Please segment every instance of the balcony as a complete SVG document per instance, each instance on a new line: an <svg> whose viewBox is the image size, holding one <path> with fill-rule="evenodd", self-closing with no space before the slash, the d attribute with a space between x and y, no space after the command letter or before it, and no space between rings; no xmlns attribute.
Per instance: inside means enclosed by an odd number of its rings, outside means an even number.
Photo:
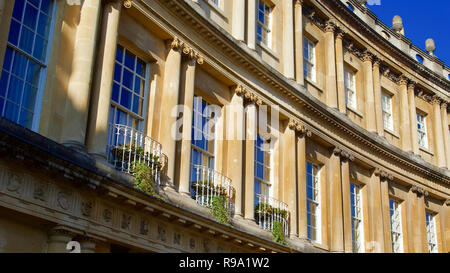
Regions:
<svg viewBox="0 0 450 273"><path fill-rule="evenodd" d="M156 185L161 185L161 169L163 162L162 148L161 144L147 136L137 130L127 126L118 124L110 127L108 138L107 153L108 161L118 170L132 175L133 168L139 163L143 163L150 167L151 172L151 176L154 180Z"/></svg>
<svg viewBox="0 0 450 273"><path fill-rule="evenodd" d="M257 224L263 229L272 230L275 222L280 222L283 228L285 235L288 236L289 232L289 220L288 205L283 202L267 196L259 194L255 194L255 205L256 203L255 212L255 219Z"/></svg>
<svg viewBox="0 0 450 273"><path fill-rule="evenodd" d="M191 165L191 197L200 205L211 209L214 197L220 196L224 196L226 201L225 206L229 209L231 214L232 207L232 203L231 201L233 189L231 179L220 173L212 169L199 165Z"/></svg>

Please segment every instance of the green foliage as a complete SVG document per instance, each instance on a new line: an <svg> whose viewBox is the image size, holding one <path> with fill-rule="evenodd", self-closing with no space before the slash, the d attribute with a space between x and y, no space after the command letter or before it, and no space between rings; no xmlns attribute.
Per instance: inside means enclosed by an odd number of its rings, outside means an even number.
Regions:
<svg viewBox="0 0 450 273"><path fill-rule="evenodd" d="M198 181L194 183L192 183L191 187L193 191L194 195L202 196L205 195L211 196L212 195L226 196L227 194L227 190L224 186L220 185L216 185L211 181ZM198 190L198 195L197 192L197 188Z"/></svg>
<svg viewBox="0 0 450 273"><path fill-rule="evenodd" d="M145 163L135 163L133 168L132 171L131 171L135 178L134 188L139 190L147 194L164 201L168 200L157 192L157 187L153 177L152 174L152 168Z"/></svg>
<svg viewBox="0 0 450 273"><path fill-rule="evenodd" d="M258 216L258 214L260 218L271 218L272 215L276 214L282 218L283 219L287 219L287 214L289 213L285 210L277 208L275 208L268 204L267 204L260 203L256 205L255 210L255 216Z"/></svg>
<svg viewBox="0 0 450 273"><path fill-rule="evenodd" d="M231 220L230 213L230 212L226 205L226 196L224 195L221 195L213 197L212 201L212 205L211 210L212 208L213 215L217 221L227 225L230 225Z"/></svg>
<svg viewBox="0 0 450 273"><path fill-rule="evenodd" d="M127 144L125 145L121 145L113 147L109 150L117 161L122 162L130 162L130 157L132 161L138 160L142 161L145 159L146 163L150 166L151 170L161 171L162 167L159 156L154 155L148 152L144 152L143 147L139 146L131 145Z"/></svg>
<svg viewBox="0 0 450 273"><path fill-rule="evenodd" d="M278 221L274 221L272 231L273 237L273 241L280 244L285 245L287 245L286 237L285 236L282 223Z"/></svg>

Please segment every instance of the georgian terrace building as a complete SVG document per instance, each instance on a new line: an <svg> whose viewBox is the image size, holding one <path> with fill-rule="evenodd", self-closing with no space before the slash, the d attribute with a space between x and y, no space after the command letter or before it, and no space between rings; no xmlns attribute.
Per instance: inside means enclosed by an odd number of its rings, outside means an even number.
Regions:
<svg viewBox="0 0 450 273"><path fill-rule="evenodd" d="M433 55L434 43L428 40L426 53L408 40L400 17L395 17L392 29L381 22L361 1L351 0L108 0L0 0L0 112L0 252L66 252L67 243L79 242L82 252L447 252L450 246L449 202L450 198L450 152L448 110L450 68ZM141 160L152 167L152 179L157 185L159 198L135 189L132 165ZM221 224L212 215L209 194L226 194L226 208L231 211L231 225ZM288 244L274 243L271 229L276 221L280 223ZM271 125L266 135L255 129L262 118L265 108ZM182 139L173 138L173 124L178 124ZM212 119L217 123L207 132L201 129ZM227 138L229 132L242 132L241 137ZM189 110L179 114L177 104Z"/></svg>

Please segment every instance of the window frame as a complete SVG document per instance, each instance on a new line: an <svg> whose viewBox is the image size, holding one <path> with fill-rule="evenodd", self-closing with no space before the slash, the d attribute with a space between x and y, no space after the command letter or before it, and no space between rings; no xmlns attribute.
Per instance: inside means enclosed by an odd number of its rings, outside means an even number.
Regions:
<svg viewBox="0 0 450 273"><path fill-rule="evenodd" d="M393 199L389 199L390 222L391 236L392 252L395 253L404 253L403 238L402 214L402 206L401 202L398 201ZM392 227L396 227L395 229ZM393 238L397 238L396 240Z"/></svg>
<svg viewBox="0 0 450 273"><path fill-rule="evenodd" d="M322 226L321 213L321 166L310 161L306 161L306 199L307 205L306 209L307 211L307 237L312 241L317 243L321 243L322 236L321 235L322 229L321 224ZM315 200L308 198L308 174L309 176L308 169L308 164L312 165L312 183L311 188L313 192L313 199L315 193L318 200ZM313 215L316 219L316 226L313 226L308 223L308 219ZM310 210L308 210L309 203L315 205L314 213ZM316 232L316 238L312 238L310 234L313 228ZM317 172L314 175L314 170Z"/></svg>
<svg viewBox="0 0 450 273"><path fill-rule="evenodd" d="M436 222L436 213L434 213L426 211L426 220L427 240L428 252L431 253L438 253L437 233Z"/></svg>
<svg viewBox="0 0 450 273"><path fill-rule="evenodd" d="M254 178L255 182L261 183L260 184L259 194L266 197L271 197L271 190L273 185L271 181L272 181L272 176L273 168L272 164L273 160L273 155L271 143L271 139L267 140L263 139L258 133L257 139L254 143ZM258 139L261 139L263 145L265 144L269 146L269 151L260 150L264 155L264 163L259 162L257 157L258 153ZM263 176L266 176L266 169L268 172L268 177L260 178L257 174L257 165L262 165L263 169ZM262 188L263 184L267 191L262 192ZM265 162L266 157L268 156L269 162Z"/></svg>
<svg viewBox="0 0 450 273"><path fill-rule="evenodd" d="M50 0L51 12L47 15L51 17L48 26L48 34L44 60L42 61L33 56L33 54L35 43L35 39L33 40L32 53L28 53L16 46L9 41L9 34L11 31L11 25L8 30L9 32L7 38L4 54L8 48L12 51L14 55L19 54L23 56L27 59L27 62L31 61L40 66L38 79L36 89L37 87L36 95L32 111L32 118L30 130L35 132L39 131L43 100L45 91L48 69L53 42L58 6L58 1L54 0ZM8 74L9 74L5 93L5 99L2 111L0 115L1 116L6 118L4 114L6 109L7 97L7 92L9 89L12 72L13 63L11 63ZM26 84L24 81L24 85L22 88L22 95L20 104L18 107L17 121L15 120L12 122L19 124L20 111L22 110L22 102L24 89ZM36 36L36 30L39 24L39 15L36 19L36 25L33 30ZM28 0L24 1L24 8L22 16L25 16L25 13ZM30 29L29 26L24 25L22 17L22 21L18 23L23 27ZM11 16L10 21L18 22L19 21ZM27 66L24 78L27 77L28 65ZM20 32L17 42L19 45L21 33ZM3 65L2 63L0 78L3 73ZM38 13L42 12L41 11L39 6Z"/></svg>
<svg viewBox="0 0 450 273"><path fill-rule="evenodd" d="M427 115L419 112L417 112L417 128L418 142L420 147L428 150L429 149L428 136L427 119ZM421 122L420 118L422 118L422 121L424 122ZM420 125L422 128L421 130L419 127Z"/></svg>
<svg viewBox="0 0 450 273"><path fill-rule="evenodd" d="M266 0L257 0L256 15L256 40L260 43L266 46L271 49L272 48L272 44L273 22L273 15L274 5L270 2ZM259 20L260 8L260 3L263 2L264 12L264 20L269 22L265 23L264 23ZM261 27L261 40L260 40L258 32L258 27ZM267 15L266 13L266 7L269 11ZM266 39L263 38L265 37Z"/></svg>
<svg viewBox="0 0 450 273"><path fill-rule="evenodd" d="M357 101L356 80L356 72L346 66L344 66L344 84L346 92L346 103L347 107L351 108L356 110L358 105Z"/></svg>
<svg viewBox="0 0 450 273"><path fill-rule="evenodd" d="M384 91L382 91L381 96L382 111L383 125L384 129L386 129L390 131L394 131L393 111L393 96L388 93ZM385 104L385 99L386 97L389 101L389 106L388 104L389 109L386 109ZM388 119L387 121L386 119L386 115Z"/></svg>
<svg viewBox="0 0 450 273"><path fill-rule="evenodd" d="M362 190L363 186L359 184L355 183L350 183L350 191L351 217L352 239L352 248L353 252L358 253L365 253L364 244L364 226L363 199ZM357 215L353 216L353 208L357 213L359 209L359 215ZM355 229L354 222L358 222L358 230ZM355 238L356 232L360 233L359 234L359 238ZM355 192L352 192L352 185L355 190Z"/></svg>
<svg viewBox="0 0 450 273"><path fill-rule="evenodd" d="M317 71L316 63L317 65L316 51L317 43L308 38L309 37L304 36L303 39L303 60L304 74L305 78L315 83L317 82ZM312 76L309 74L309 67L311 71ZM308 52L308 54L304 53Z"/></svg>

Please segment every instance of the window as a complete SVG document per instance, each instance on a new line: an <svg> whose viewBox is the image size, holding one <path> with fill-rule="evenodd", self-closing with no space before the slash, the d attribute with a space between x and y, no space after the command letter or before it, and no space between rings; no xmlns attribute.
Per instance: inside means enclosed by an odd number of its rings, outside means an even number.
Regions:
<svg viewBox="0 0 450 273"><path fill-rule="evenodd" d="M351 183L350 186L351 210L352 232L353 252L360 253L364 252L364 246L363 221L361 193L361 186Z"/></svg>
<svg viewBox="0 0 450 273"><path fill-rule="evenodd" d="M313 241L320 242L321 238L321 234L320 203L320 177L319 172L320 168L316 165L307 162L306 167L307 205L307 235L309 239Z"/></svg>
<svg viewBox="0 0 450 273"><path fill-rule="evenodd" d="M271 46L271 40L272 18L272 9L270 5L264 0L259 0L258 2L257 19L257 40L270 48Z"/></svg>
<svg viewBox="0 0 450 273"><path fill-rule="evenodd" d="M211 2L217 6L219 6L220 2L220 0L211 0Z"/></svg>
<svg viewBox="0 0 450 273"><path fill-rule="evenodd" d="M403 251L403 239L402 234L401 213L401 207L399 202L393 200L389 200L390 208L390 219L391 231L392 249L393 253L402 253Z"/></svg>
<svg viewBox="0 0 450 273"><path fill-rule="evenodd" d="M417 114L418 141L420 146L426 149L428 149L427 129L426 124L426 116L421 114Z"/></svg>
<svg viewBox="0 0 450 273"><path fill-rule="evenodd" d="M304 50L304 76L308 79L314 82L316 82L316 53L315 55L316 44L305 37L304 38L304 44L303 42Z"/></svg>
<svg viewBox="0 0 450 273"><path fill-rule="evenodd" d="M214 127L206 127L208 126L212 126L213 122L209 122L213 119L211 110L208 103L200 97L195 97L193 107L192 135L191 146L191 182L197 182L204 176L210 177L209 174L200 173L205 170L214 170L215 164L215 138Z"/></svg>
<svg viewBox="0 0 450 273"><path fill-rule="evenodd" d="M49 45L51 44L51 35L52 23L54 15L54 2L50 0L16 0L14 6L9 33L6 51L5 50L4 62L0 80L0 115L17 123L27 128L37 131L39 124L41 103L43 96L48 60Z"/></svg>
<svg viewBox="0 0 450 273"><path fill-rule="evenodd" d="M269 146L266 141L264 141L259 135L255 144L255 161L254 165L255 173L255 180L254 184L255 190L255 205L257 205L259 201L259 196L270 197L270 190L271 182L270 184L271 164L271 156L270 151L266 148Z"/></svg>
<svg viewBox="0 0 450 273"><path fill-rule="evenodd" d="M355 72L347 68L344 68L344 80L346 91L346 103L348 107L355 109L357 108L356 92L355 77Z"/></svg>
<svg viewBox="0 0 450 273"><path fill-rule="evenodd" d="M428 249L429 253L437 253L438 251L437 245L436 230L436 226L435 215L434 215L430 213L426 212L426 227L427 233Z"/></svg>
<svg viewBox="0 0 450 273"><path fill-rule="evenodd" d="M382 106L383 120L384 128L392 131L394 130L393 125L393 118L392 111L393 113L392 101L392 97L384 92L382 92Z"/></svg>

